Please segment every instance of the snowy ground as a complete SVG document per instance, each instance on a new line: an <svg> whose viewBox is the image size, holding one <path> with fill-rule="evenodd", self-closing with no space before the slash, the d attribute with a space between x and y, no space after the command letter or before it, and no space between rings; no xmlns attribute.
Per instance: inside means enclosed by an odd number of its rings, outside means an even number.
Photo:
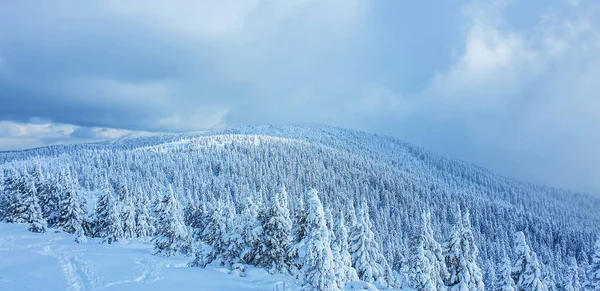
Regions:
<svg viewBox="0 0 600 291"><path fill-rule="evenodd" d="M66 233L55 233L51 229L49 233L39 234L27 232L27 225L0 223L0 290L6 291L19 290L189 290L276 290L282 278L271 275L261 269L249 267L245 278L229 274L228 270L210 265L207 269L185 267L192 258L184 257L163 258L151 255L152 243L134 240L110 245L102 244L97 240L89 238L87 243L78 244L74 242L74 236ZM299 290L298 286L291 286L290 290Z"/></svg>

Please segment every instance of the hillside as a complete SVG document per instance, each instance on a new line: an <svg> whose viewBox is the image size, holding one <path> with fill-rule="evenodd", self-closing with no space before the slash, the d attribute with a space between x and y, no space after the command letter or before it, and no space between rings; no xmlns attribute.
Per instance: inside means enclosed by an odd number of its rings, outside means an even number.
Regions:
<svg viewBox="0 0 600 291"><path fill-rule="evenodd" d="M268 205L281 198L281 187L285 186L286 198L281 203L289 212L295 228L306 207L306 193L311 188L316 189L330 225L351 213L366 213L378 248L390 269L396 274L405 274L412 244L423 228L422 213L431 212L430 227L435 238L441 242L448 238L457 219L457 207L470 215L474 240L478 248L477 263L482 270L487 286L492 284L491 272L504 255L513 253L513 234L522 230L532 250L536 252L545 271L556 275L556 284L564 284L566 263L574 256L581 265L587 260L583 254L591 254L594 241L600 231L600 200L587 195L515 181L470 164L450 159L390 137L325 126L300 125L296 126L251 126L216 132L176 134L148 134L89 144L54 146L23 151L0 153L0 169L5 181L18 176L38 177L40 185L47 183L71 189L86 199L85 216L91 218L108 183L120 202L145 196L157 208L169 184L182 209L187 227L193 229L195 239L213 247L215 243L205 236L209 213L219 210L223 216L242 216L250 200L255 204ZM9 209L12 183L4 182L4 210ZM235 217L233 221L225 222L225 228L235 229ZM94 235L85 228L86 236Z"/></svg>

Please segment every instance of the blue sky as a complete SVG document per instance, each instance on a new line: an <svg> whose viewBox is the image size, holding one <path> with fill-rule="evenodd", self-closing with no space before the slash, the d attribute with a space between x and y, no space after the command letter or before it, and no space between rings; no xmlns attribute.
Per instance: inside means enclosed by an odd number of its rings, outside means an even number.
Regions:
<svg viewBox="0 0 600 291"><path fill-rule="evenodd" d="M593 0L509 1L456 1L272 0L174 1L26 1L1 1L0 7L0 150L18 149L49 144L106 139L137 131L182 131L214 129L250 124L321 123L392 135L449 156L471 162L509 176L534 182L600 194L600 81L600 2Z"/></svg>

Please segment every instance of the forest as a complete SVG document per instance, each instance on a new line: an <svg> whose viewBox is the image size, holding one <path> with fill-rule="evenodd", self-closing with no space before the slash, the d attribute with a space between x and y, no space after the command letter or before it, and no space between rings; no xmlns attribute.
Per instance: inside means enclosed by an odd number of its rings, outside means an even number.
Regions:
<svg viewBox="0 0 600 291"><path fill-rule="evenodd" d="M243 276L245 265L262 267L273 273L288 274L310 290L342 290L347 283L359 280L372 283L381 288L402 288L418 290L600 290L600 224L598 199L582 194L519 182L462 162L451 160L391 138L336 128L315 126L281 127L250 127L209 134L147 135L94 144L50 147L18 152L0 153L0 219L12 223L27 223L32 232L62 231L74 234L75 241L82 242L88 237L96 237L109 244L125 239L138 238L153 241L156 256L188 255L190 267L201 267L216 262Z"/></svg>

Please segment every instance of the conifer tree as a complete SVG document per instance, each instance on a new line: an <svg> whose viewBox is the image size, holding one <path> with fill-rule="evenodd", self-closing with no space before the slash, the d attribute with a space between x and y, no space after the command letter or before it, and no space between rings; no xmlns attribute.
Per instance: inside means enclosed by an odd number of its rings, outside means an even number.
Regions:
<svg viewBox="0 0 600 291"><path fill-rule="evenodd" d="M484 291L483 277L480 269L477 264L478 249L475 243L470 220L470 216L468 210L463 217L459 209L457 213L458 217L457 221L454 225L451 235L444 245L446 262L447 267L449 274L447 285L449 290L473 290Z"/></svg>
<svg viewBox="0 0 600 291"><path fill-rule="evenodd" d="M290 262L289 256L291 241L291 220L289 216L289 210L285 208L279 192L266 208L260 212L258 218L262 227L262 232L258 250L259 254L259 258L258 262L260 266L268 268L272 271L277 272L284 272L289 268Z"/></svg>
<svg viewBox="0 0 600 291"><path fill-rule="evenodd" d="M347 282L355 281L359 279L356 271L352 265L352 259L348 249L349 249L348 240L348 233L344 216L346 215L341 211L334 224L334 238L332 244L332 250L334 257L336 276L338 281L338 285L341 289Z"/></svg>
<svg viewBox="0 0 600 291"><path fill-rule="evenodd" d="M517 232L514 237L514 247L513 252L515 257L512 270L512 276L518 291L524 290L539 291L547 291L546 287L541 280L541 267L536 255L530 248L527 243L523 232Z"/></svg>
<svg viewBox="0 0 600 291"><path fill-rule="evenodd" d="M567 279L565 286L565 290L568 291L580 291L582 290L582 286L579 279L579 268L576 260L573 256L569 260Z"/></svg>
<svg viewBox="0 0 600 291"><path fill-rule="evenodd" d="M188 255L193 252L192 240L183 221L183 215L178 202L175 198L172 187L170 183L161 201L158 220L157 223L157 230L155 238L153 239L154 245L154 255L171 256L179 253Z"/></svg>
<svg viewBox="0 0 600 291"><path fill-rule="evenodd" d="M95 236L103 238L103 242L107 242L109 244L119 241L123 236L122 222L121 221L118 208L115 201L112 187L106 182L103 189L102 194L97 202L94 217L94 222Z"/></svg>
<svg viewBox="0 0 600 291"><path fill-rule="evenodd" d="M242 229L242 237L245 242L245 248L240 257L242 263L249 264L256 264L261 235L262 231L262 227L258 219L259 208L257 203L250 197L248 197L240 215L239 218Z"/></svg>
<svg viewBox="0 0 600 291"><path fill-rule="evenodd" d="M28 217L27 220L30 224L28 229L33 232L42 233L47 231L47 224L46 220L42 216L42 214L37 195L37 189L33 181L29 181L28 185L29 189L23 201L27 208L26 212Z"/></svg>
<svg viewBox="0 0 600 291"><path fill-rule="evenodd" d="M425 256L425 251L423 247L423 235L420 234L412 239L410 250L407 259L407 268L405 276L405 284L410 288L420 291L437 291L435 280L432 279L430 275L436 273L431 271L433 267L430 263L429 259Z"/></svg>
<svg viewBox="0 0 600 291"><path fill-rule="evenodd" d="M387 266L381 264L387 264L381 253L379 245L376 241L373 231L373 227L370 221L368 209L364 201L358 212L356 223L353 227L349 238L350 252L352 256L353 265L357 272L360 279L364 281L372 283L376 282L382 285L386 286L391 283L386 281L386 276Z"/></svg>
<svg viewBox="0 0 600 291"><path fill-rule="evenodd" d="M498 268L494 282L494 291L515 291L515 284L511 276L511 271L512 267L511 266L510 261L505 254L502 263L498 264Z"/></svg>
<svg viewBox="0 0 600 291"><path fill-rule="evenodd" d="M136 211L135 211L133 203L131 196L127 196L122 202L120 215L123 223L123 234L124 238L135 238L137 235L137 228L135 216Z"/></svg>
<svg viewBox="0 0 600 291"><path fill-rule="evenodd" d="M446 286L444 280L449 276L442 246L435 238L432 226L430 210L422 213L421 218L421 232L423 243L424 255L429 261L431 268L428 270L431 272L429 276L433 281L437 290L440 291L446 290Z"/></svg>
<svg viewBox="0 0 600 291"><path fill-rule="evenodd" d="M590 272L590 285L592 288L592 290L600 290L600 236L599 236L595 243L592 256L591 255Z"/></svg>
<svg viewBox="0 0 600 291"><path fill-rule="evenodd" d="M77 229L83 225L85 212L82 203L83 198L80 196L80 192L76 190L75 185L72 184L70 179L67 179L67 185L65 185L65 190L64 194L60 203L59 218L58 226L68 233L75 233Z"/></svg>
<svg viewBox="0 0 600 291"><path fill-rule="evenodd" d="M144 193L140 190L138 193L136 206L135 208L136 230L136 237L146 237L153 236L156 230L154 224L154 220L149 211L150 201L147 194Z"/></svg>
<svg viewBox="0 0 600 291"><path fill-rule="evenodd" d="M306 227L307 235L301 244L306 247L299 253L302 264L302 272L304 276L305 283L312 287L313 290L341 290L336 281L333 256L330 245L330 233L327 226L324 210L316 190L310 189L306 196L306 201L308 208L308 213L306 221Z"/></svg>

